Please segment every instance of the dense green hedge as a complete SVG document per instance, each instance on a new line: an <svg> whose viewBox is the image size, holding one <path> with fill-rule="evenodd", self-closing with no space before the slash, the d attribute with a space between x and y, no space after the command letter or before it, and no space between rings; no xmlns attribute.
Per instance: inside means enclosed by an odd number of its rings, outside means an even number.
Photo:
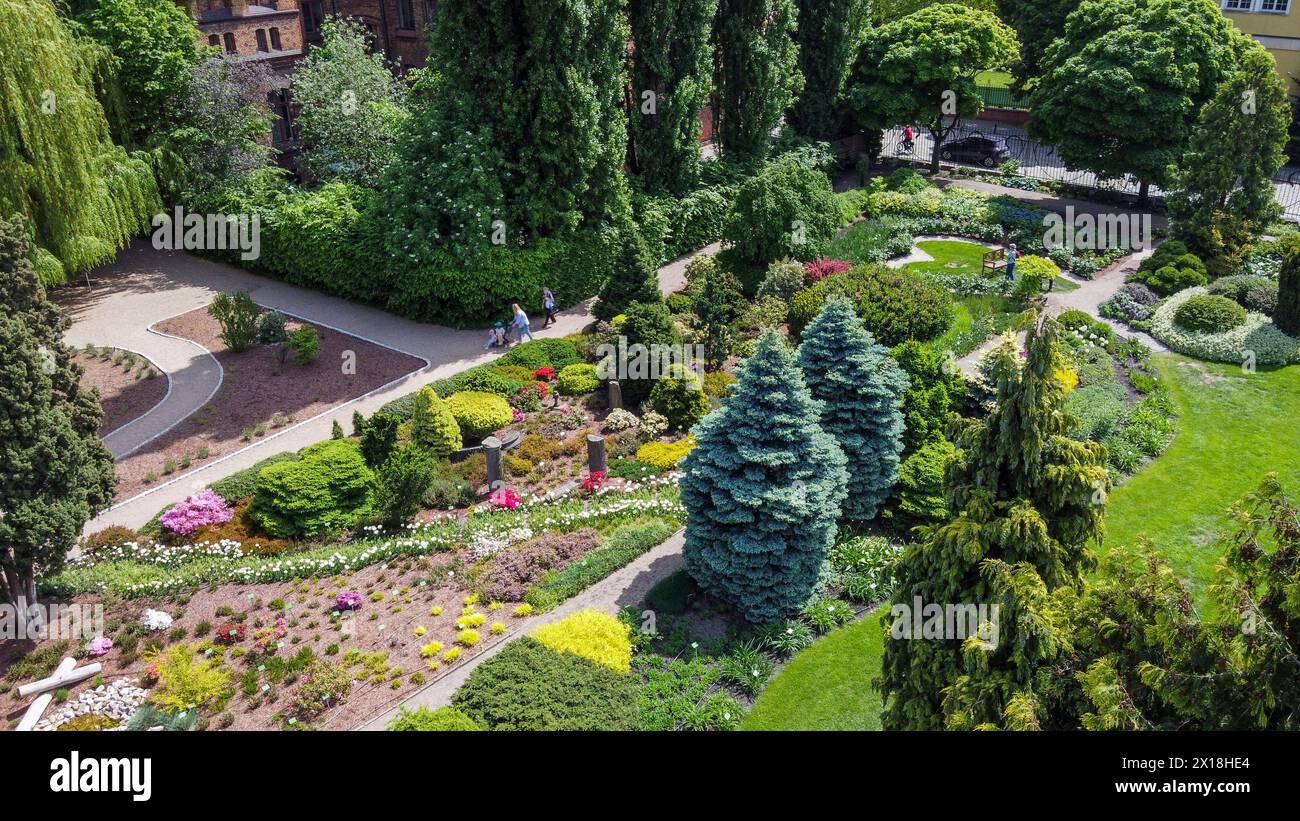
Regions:
<svg viewBox="0 0 1300 821"><path fill-rule="evenodd" d="M304 449L297 460L277 463L260 471L253 501L248 513L270 535L281 538L319 535L330 530L352 526L369 513L372 497L374 478L356 444L346 440L328 440Z"/></svg>

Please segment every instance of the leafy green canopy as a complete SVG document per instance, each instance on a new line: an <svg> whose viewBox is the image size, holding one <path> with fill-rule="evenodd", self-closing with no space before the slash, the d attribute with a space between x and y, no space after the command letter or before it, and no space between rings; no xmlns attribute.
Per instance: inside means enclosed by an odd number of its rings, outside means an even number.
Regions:
<svg viewBox="0 0 1300 821"><path fill-rule="evenodd" d="M743 362L729 400L694 428L697 444L683 462L682 499L688 513L683 554L686 570L704 590L733 606L751 623L764 624L797 612L817 589L826 557L837 533L836 523L846 496L846 459L838 443L819 426L820 405L812 398L791 353L775 330L761 337L754 355Z"/></svg>
<svg viewBox="0 0 1300 821"><path fill-rule="evenodd" d="M1248 40L1237 70L1219 86L1213 98L1202 110L1183 158L1170 175L1171 190L1166 197L1174 237L1183 241L1191 252L1205 260L1214 275L1224 275L1239 265L1251 239L1281 214L1271 178L1284 163L1292 105L1272 57L1262 46Z"/></svg>
<svg viewBox="0 0 1300 821"><path fill-rule="evenodd" d="M839 443L848 461L848 491L842 514L844 519L862 522L873 520L897 481L904 428L902 411L903 397L910 381L884 346L877 344L847 298L837 297L830 299L815 320L806 328L797 356L812 397L822 402L821 427Z"/></svg>
<svg viewBox="0 0 1300 821"><path fill-rule="evenodd" d="M699 170L699 111L708 98L712 70L710 36L719 0L630 0L628 7L634 49L631 72L632 105L630 115L634 167L644 181L648 191L683 196L696 186Z"/></svg>
<svg viewBox="0 0 1300 821"><path fill-rule="evenodd" d="M1233 71L1247 38L1237 31L1212 0L1085 0L1069 15L1064 30L1042 57L1042 74L1028 101L1031 111L1029 134L1053 145L1068 166L1088 169L1107 179L1132 174L1145 183L1165 184L1168 169L1178 161L1201 108L1211 98L1219 84Z"/></svg>
<svg viewBox="0 0 1300 821"><path fill-rule="evenodd" d="M1016 30L1020 45L1019 58L1013 67L1016 88L1022 92L1026 91L1041 72L1041 62L1047 49L1063 31L1067 17L1079 5L1078 0L1036 0L1029 2L1022 0L997 0L996 9L999 17Z"/></svg>
<svg viewBox="0 0 1300 821"><path fill-rule="evenodd" d="M1018 45L1014 31L991 13L954 4L929 6L870 32L860 51L850 79L847 94L851 111L865 130L918 122L929 131L936 144L932 168L938 170L940 146L958 117L974 117L984 107L974 79L980 71L1005 67L1016 57Z"/></svg>
<svg viewBox="0 0 1300 821"><path fill-rule="evenodd" d="M13 0L0 5L0 108L6 115L0 119L0 216L22 214L38 245L54 255L66 271L81 270L108 261L130 236L145 229L160 206L156 185L148 163L138 155L129 155L111 142L105 113L95 94L95 79L101 69L103 50L88 39L73 35L59 18L53 5L43 0Z"/></svg>
<svg viewBox="0 0 1300 821"><path fill-rule="evenodd" d="M447 248L464 258L474 258L498 244L515 245L538 238L567 235L583 225L619 224L629 213L626 184L620 170L626 158L627 128L623 107L628 29L619 0L446 0L440 4L430 35L430 64L439 68L418 90L428 99L415 105L385 183L389 252L422 265Z"/></svg>
<svg viewBox="0 0 1300 821"><path fill-rule="evenodd" d="M98 437L103 415L96 394L82 391L78 384L80 370L60 340L69 322L49 299L29 261L28 237L21 221L0 220L0 351L0 428L0 514L0 567L11 603L31 591L36 576L58 571L86 521L110 503L117 485L111 456Z"/></svg>
<svg viewBox="0 0 1300 821"><path fill-rule="evenodd" d="M893 603L911 609L917 596L925 605L999 605L996 641L981 641L976 637L887 637L881 684L888 701L883 720L887 728L966 729L1000 726L1023 729L1038 726L1046 711L1041 694L1051 686L1052 668L1068 645L1069 635L1049 599L1053 589L1080 586L1083 575L1095 562L1090 545L1101 541L1103 500L1109 487L1105 450L1100 444L1075 442L1068 435L1075 421L1063 411L1066 389L1057 375L1061 369L1056 320L1046 319L1027 333L1027 358L1022 367L1011 345L998 350L994 367L998 391L997 407L984 419L964 419L957 423L957 456L948 462L945 486L954 520L921 529L923 541L908 548L900 561Z"/></svg>
<svg viewBox="0 0 1300 821"><path fill-rule="evenodd" d="M798 69L798 46L793 38L798 13L793 0L720 0L713 36L716 48L714 92L714 112L721 122L718 137L723 151L745 158L761 158L767 155L771 134L802 89L803 79Z"/></svg>
<svg viewBox="0 0 1300 821"><path fill-rule="evenodd" d="M295 67L292 79L293 98L301 109L296 121L304 143L301 165L315 179L339 177L358 184L373 184L394 157L397 131L407 114L404 105L405 89L386 64L383 55L369 51L365 26L358 20L330 19L322 27L324 43L311 49L306 58Z"/></svg>

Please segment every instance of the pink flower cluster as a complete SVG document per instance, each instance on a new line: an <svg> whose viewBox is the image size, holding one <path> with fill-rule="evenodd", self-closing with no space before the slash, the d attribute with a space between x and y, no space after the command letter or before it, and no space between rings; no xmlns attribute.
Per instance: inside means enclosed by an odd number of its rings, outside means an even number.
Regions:
<svg viewBox="0 0 1300 821"><path fill-rule="evenodd" d="M814 283L829 276L846 272L852 267L852 263L845 260L826 258L821 258L804 264L806 283Z"/></svg>
<svg viewBox="0 0 1300 821"><path fill-rule="evenodd" d="M278 617L273 627L264 627L256 631L254 645L260 651L274 653L279 645L279 640L284 638L287 634L287 626L284 617Z"/></svg>
<svg viewBox="0 0 1300 821"><path fill-rule="evenodd" d="M88 655L92 657L100 657L105 655L112 649L113 645L112 639L105 636L98 636L91 640L88 647Z"/></svg>
<svg viewBox="0 0 1300 821"><path fill-rule="evenodd" d="M160 520L162 525L171 531L180 535L188 536L206 525L229 522L234 514L224 499L212 490L204 490L188 497L163 514Z"/></svg>
<svg viewBox="0 0 1300 821"><path fill-rule="evenodd" d="M514 422L519 422L525 420L525 415L521 409L517 408L512 408L513 418Z"/></svg>
<svg viewBox="0 0 1300 821"><path fill-rule="evenodd" d="M495 509L500 509L515 510L521 502L523 498L513 489L507 488L489 495L489 501Z"/></svg>
<svg viewBox="0 0 1300 821"><path fill-rule="evenodd" d="M580 487L582 491L590 494L600 490L603 486L605 481L606 475L604 471L592 471L584 479Z"/></svg>
<svg viewBox="0 0 1300 821"><path fill-rule="evenodd" d="M335 609L339 611L349 611L358 609L361 606L362 600L361 594L356 591L346 591L338 594L336 598Z"/></svg>

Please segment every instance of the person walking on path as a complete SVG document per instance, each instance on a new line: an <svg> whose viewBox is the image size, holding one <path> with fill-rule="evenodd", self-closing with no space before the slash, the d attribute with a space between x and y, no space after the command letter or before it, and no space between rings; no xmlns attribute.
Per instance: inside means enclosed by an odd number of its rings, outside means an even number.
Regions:
<svg viewBox="0 0 1300 821"><path fill-rule="evenodd" d="M544 287L543 292L543 305L546 315L546 319L543 328L549 327L552 323L557 321L556 316L556 301L553 293L548 287Z"/></svg>
<svg viewBox="0 0 1300 821"><path fill-rule="evenodd" d="M1006 269L1006 278L1008 282L1014 281L1014 276L1015 268L1019 253L1015 244L1011 243L1007 252Z"/></svg>
<svg viewBox="0 0 1300 821"><path fill-rule="evenodd" d="M529 341L534 340L531 330L528 316L516 302L512 307L514 314L513 326L516 334L516 341L522 343L526 335Z"/></svg>

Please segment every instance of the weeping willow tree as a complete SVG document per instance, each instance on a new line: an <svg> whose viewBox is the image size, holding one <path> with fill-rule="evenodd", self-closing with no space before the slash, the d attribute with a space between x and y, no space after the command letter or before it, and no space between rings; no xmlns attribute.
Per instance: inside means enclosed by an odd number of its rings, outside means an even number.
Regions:
<svg viewBox="0 0 1300 821"><path fill-rule="evenodd" d="M162 208L149 163L140 155L130 155L112 143L104 111L96 97L96 80L105 52L91 41L71 34L47 0L6 0L0 4L0 216L22 215L31 227L37 247L32 257L47 284L61 281L67 272L81 270L110 260L129 237L145 229L151 216Z"/></svg>

